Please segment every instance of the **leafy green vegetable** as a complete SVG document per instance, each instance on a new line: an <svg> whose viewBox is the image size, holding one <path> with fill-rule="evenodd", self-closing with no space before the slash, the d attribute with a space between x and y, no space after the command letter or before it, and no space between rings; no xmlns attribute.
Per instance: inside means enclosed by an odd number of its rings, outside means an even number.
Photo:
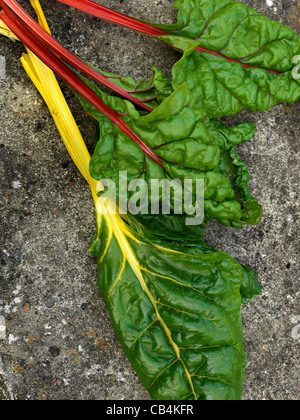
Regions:
<svg viewBox="0 0 300 420"><path fill-rule="evenodd" d="M110 313L113 324L127 356L153 399L168 400L241 400L245 366L245 359L241 317L241 291L244 269L235 261L223 252L213 252L207 247L188 246L181 243L177 244L161 239L155 241L148 239L144 230L138 233L131 227L124 224L119 217L104 213L98 206L97 223L97 232L90 250L96 256L99 267L98 281L100 290Z"/></svg>
<svg viewBox="0 0 300 420"><path fill-rule="evenodd" d="M93 68L97 71L102 74L110 81L132 95L137 98L142 102L146 103L150 108L154 109L165 99L173 93L173 88L171 83L169 79L159 69L154 66L152 67L153 75L149 78L144 80L138 81L130 77L125 77L115 74L107 72L90 65Z"/></svg>
<svg viewBox="0 0 300 420"><path fill-rule="evenodd" d="M262 209L257 200L253 199L247 188L249 177L247 166L239 161L233 145L251 139L255 131L255 126L251 124L242 124L237 127L228 128L224 124L209 121L205 112L194 108L194 100L193 96L185 84L179 88L157 108L150 114L142 117L131 104L118 98L112 98L106 95L93 85L86 81L91 88L113 109L118 112L123 120L155 154L163 163L164 169L144 154L139 147L105 116L84 99L80 98L81 102L89 114L93 116L99 123L99 139L91 161L90 170L92 177L100 181L104 179L111 179L119 186L119 172L127 172L128 182L138 179L146 181L151 192L151 182L153 178L160 180L166 179L171 180L178 179L183 183L185 179L204 180L204 192L206 220L218 219L222 223L229 226L241 227L245 224L259 223L262 215ZM232 169L232 173L227 172Z"/></svg>
<svg viewBox="0 0 300 420"><path fill-rule="evenodd" d="M243 276L242 280L241 289L242 303L245 304L249 303L255 296L259 296L262 292L262 288L258 280L258 274L252 268L242 265L241 265L243 272Z"/></svg>
<svg viewBox="0 0 300 420"><path fill-rule="evenodd" d="M299 36L289 28L261 14L245 4L231 0L220 0L216 3L205 0L177 0L173 7L178 8L178 22L173 25L151 25L161 28L166 32L199 41L201 47L215 51L229 58L239 60L244 63L281 72L289 70L291 65L290 52L296 52L299 47ZM272 63L270 63L270 58L273 54ZM259 34L263 35L260 39Z"/></svg>
<svg viewBox="0 0 300 420"><path fill-rule="evenodd" d="M189 88L193 91L199 107L206 109L209 116L215 118L232 115L247 108L253 111L264 111L276 105L281 102L295 102L300 99L300 91L299 80L293 80L291 71L276 75L272 74L262 69L246 69L237 63L229 63L225 60L206 53L193 52L184 54L183 58L174 66L173 73L173 85L174 89L185 81L188 83Z"/></svg>
<svg viewBox="0 0 300 420"><path fill-rule="evenodd" d="M186 225L184 219L177 216L169 216L161 215L159 219L154 216L133 216L129 214L127 220L133 230L139 235L145 237L156 245L176 251L192 255L196 255L217 253L218 251L211 247L199 238L203 235L198 233L201 228L196 226L192 228ZM256 271L251 268L241 264L242 272L241 292L242 300L244 304L248 303L256 296L260 295L262 291L261 285L258 281L258 275Z"/></svg>
<svg viewBox="0 0 300 420"><path fill-rule="evenodd" d="M223 0L216 2L201 0L179 0L173 5L179 9L178 22L174 25L155 25L171 35L165 38L165 42L177 47L176 35L198 41L200 48L210 50L210 53L191 50L186 51L182 59L175 65L173 73L173 84L174 90L185 81L193 92L199 106L207 111L209 117L218 118L225 115L232 115L246 108L255 111L264 111L281 102L294 102L300 99L300 81L293 78L292 73L294 57L300 54L300 37L289 28L260 14L252 8L244 4L230 0Z"/></svg>
<svg viewBox="0 0 300 420"><path fill-rule="evenodd" d="M137 84L133 79L118 78L118 83L148 102L150 93L156 93L151 100L155 110L146 116L129 102L106 95L87 81L87 87L51 52L48 58L47 48L23 27L14 14L28 22L28 18L15 0L0 0L5 12L0 13L25 43L52 65L60 75L86 98L80 97L82 104L97 120L99 138L89 171L90 156L78 130L53 74L30 50L22 62L29 75L41 93L50 109L68 150L77 166L89 184L96 204L97 230L90 251L96 256L99 267L99 288L110 312L113 324L127 355L153 399L188 400L241 400L246 361L242 331L241 303L247 303L261 291L256 272L240 264L223 252L217 252L199 239L205 226L190 228L183 225L183 216L174 215L156 217L141 215L137 218L129 214L125 220L112 212L111 203L98 196L96 179L110 178L118 182L117 174L126 169L130 179L142 178L149 182L151 178L168 177L172 179L203 179L205 183L205 199L206 221L215 217L223 224L239 227L246 223L257 224L261 216L261 207L248 190L249 173L247 166L242 162L235 149L235 145L252 138L255 131L254 124L242 124L237 127L227 127L219 121L209 119L205 111L195 105L195 98L185 83L176 88L174 94L168 81L159 71L155 71L153 78ZM38 1L32 0L40 21L48 28ZM177 43L187 44L186 39L177 38ZM106 73L106 77L113 79L115 75Z"/></svg>
<svg viewBox="0 0 300 420"><path fill-rule="evenodd" d="M300 55L300 37L289 28L260 14L248 5L231 0L222 0L215 2L204 0L178 0L174 5L179 11L177 24L165 25L142 22L111 10L89 0L82 2L74 0L58 0L88 13L158 38L184 53L183 58L175 65L173 73L173 89L178 88L185 80L193 93L199 106L207 111L209 117L217 118L234 114L245 108L255 111L264 111L281 102L294 102L300 99L300 79L293 77L294 58Z"/></svg>

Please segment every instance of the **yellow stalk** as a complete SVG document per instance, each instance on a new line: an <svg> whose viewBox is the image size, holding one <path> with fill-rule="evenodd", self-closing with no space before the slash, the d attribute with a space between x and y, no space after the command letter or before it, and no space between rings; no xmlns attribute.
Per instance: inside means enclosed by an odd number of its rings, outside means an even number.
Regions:
<svg viewBox="0 0 300 420"><path fill-rule="evenodd" d="M102 216L104 215L110 227L110 237L103 258L108 250L113 236L115 237L124 256L123 267L121 273L114 283L116 284L120 279L124 271L126 260L139 281L142 290L152 304L156 314L156 321L159 321L177 357L176 361L180 361L182 364L196 400L197 399L191 375L188 370L181 356L179 348L172 338L172 334L169 328L161 316L158 307L158 303L153 296L148 286L143 274L144 268L140 266L139 262L130 245L129 238L139 243L138 239L133 236L126 224L122 221L121 217L113 212L111 204L97 197L97 190L102 189L102 185L90 177L89 170L90 156L80 132L53 73L37 56L27 49L27 54L23 54L21 60L23 67L42 96L48 106L66 147L72 158L80 171L89 184L95 201L97 216L97 234L100 235L101 223ZM40 5L39 0L29 0L37 14L40 25L50 33L50 30Z"/></svg>
<svg viewBox="0 0 300 420"><path fill-rule="evenodd" d="M80 172L89 184L91 189L96 206L97 212L101 214L110 212L110 206L108 202L104 205L103 201L98 199L98 192L103 190L103 186L91 177L89 171L89 165L91 158L81 134L54 74L51 69L40 60L30 49L26 48L27 52L22 55L21 62L26 72L42 96L48 107L64 143L70 155ZM40 25L51 35L51 32L41 6L39 0L30 0L31 5L35 11ZM0 19L0 34L4 35L15 41L20 41L9 28Z"/></svg>
<svg viewBox="0 0 300 420"><path fill-rule="evenodd" d="M27 54L24 53L21 58L21 62L26 72L42 96L48 107L65 145L71 157L79 170L90 186L96 205L98 211L100 211L99 205L98 192L103 189L102 185L91 177L89 171L89 165L91 158L81 134L62 92L55 76L51 69L40 60L30 49L26 48ZM39 0L30 0L31 5L35 11L40 25L51 35L51 32L41 6ZM0 34L14 40L20 41L9 28L0 19Z"/></svg>
<svg viewBox="0 0 300 420"><path fill-rule="evenodd" d="M24 68L44 99L50 111L66 147L70 155L81 173L87 181L89 183L96 206L98 230L101 225L101 215L105 214L111 224L115 227L116 233L121 239L119 244L127 243L124 234L127 230L120 216L115 213L113 205L109 202L98 197L98 192L103 190L102 184L91 178L89 171L89 165L91 158L75 121L54 74L49 67L44 64L40 59L27 48L27 54L23 54L21 61ZM39 23L48 33L51 33L42 9L38 0L29 0L37 15Z"/></svg>
<svg viewBox="0 0 300 420"><path fill-rule="evenodd" d="M31 5L32 7L35 11L36 15L37 15L39 24L50 34L51 34L51 32L43 11L39 2L39 0L30 0Z"/></svg>
<svg viewBox="0 0 300 420"><path fill-rule="evenodd" d="M47 66L34 54L27 48L27 54L22 55L21 62L26 72L44 99L50 111L64 143L68 151L79 170L89 184L95 201L97 200L97 181L91 178L89 172L90 155L76 123L62 92L55 76L51 69ZM39 23L49 34L51 32L40 4L38 0L29 0L37 15Z"/></svg>

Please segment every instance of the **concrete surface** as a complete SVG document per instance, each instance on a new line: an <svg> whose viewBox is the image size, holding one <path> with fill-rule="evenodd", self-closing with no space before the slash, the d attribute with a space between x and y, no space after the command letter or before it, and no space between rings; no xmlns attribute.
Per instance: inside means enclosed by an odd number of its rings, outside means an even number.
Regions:
<svg viewBox="0 0 300 420"><path fill-rule="evenodd" d="M86 252L94 232L94 212L89 190L68 156L46 107L20 65L19 58L23 50L21 46L1 37L0 54L5 57L7 78L0 81L0 203L1 208L0 251L0 400L80 400L145 399L149 398L127 360L111 326L109 317L96 285L97 268L93 258ZM206 237L208 243L227 252L244 263L255 267L259 272L264 291L262 296L243 309L244 326L248 364L244 400L297 400L300 396L299 366L300 318L299 293L299 167L300 103L292 105L280 105L265 113L244 112L229 120L233 122L254 121L259 129L254 142L240 146L239 151L251 169L253 194L259 197L265 208L265 216L260 226L239 231L223 228L216 224L210 224ZM84 15L50 0L42 1L54 34L64 45L105 70L141 77L149 73L153 63L168 73L178 55L164 44ZM101 0L102 4L133 15L155 20L172 21L177 14L170 9L173 0ZM265 0L247 0L248 4L300 32L299 17L300 1L273 0L273 5ZM92 147L93 128L67 88L64 89L85 138ZM22 4L28 6L29 1L23 0Z"/></svg>

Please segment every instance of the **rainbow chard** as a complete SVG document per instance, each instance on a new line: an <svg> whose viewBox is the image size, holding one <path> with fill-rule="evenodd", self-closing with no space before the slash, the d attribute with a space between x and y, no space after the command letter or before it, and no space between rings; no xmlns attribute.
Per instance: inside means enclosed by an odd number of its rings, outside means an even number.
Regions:
<svg viewBox="0 0 300 420"><path fill-rule="evenodd" d="M147 106L144 102L131 95L126 90L109 80L96 69L90 66L72 54L57 41L42 27L21 7L17 1L13 0L1 0L0 5L3 9L0 13L1 19L22 42L39 56L42 61L46 61L48 65L56 71L67 83L76 84L76 89L82 89L82 85L71 72L64 64L65 62L76 69L82 72L96 81L112 90L116 93L131 101L145 110L151 112L152 109Z"/></svg>
<svg viewBox="0 0 300 420"><path fill-rule="evenodd" d="M281 102L294 102L300 100L300 77L295 70L296 58L300 55L300 37L287 27L260 14L252 8L244 4L230 0L224 0L216 2L209 2L202 0L178 0L174 6L179 10L177 23L173 25L162 25L142 22L110 10L89 0L57 0L102 18L158 38L183 52L183 57L173 68L173 89L177 88L185 81L194 93L198 106L205 109L210 117L216 118L232 115L247 107L252 111L264 111ZM182 47L185 39L186 45Z"/></svg>
<svg viewBox="0 0 300 420"><path fill-rule="evenodd" d="M246 124L228 129L223 124L216 128L216 123L210 123L205 112L196 106L194 97L189 90L186 82L181 86L156 109L146 116L141 116L132 104L119 98L109 96L82 77L80 77L64 64L63 59L75 67L119 93L125 92L123 78L121 86L115 85L107 78L72 55L26 13L15 0L0 0L3 10L0 15L2 19L33 52L56 72L79 94L87 111L99 121L100 140L97 145L90 169L93 177L98 180L110 178L119 186L120 172L126 172L128 181L143 180L148 183L154 178L158 180L180 180L183 186L185 180L204 180L204 206L205 212L204 223L200 229L203 234L204 224L209 220L216 219L226 226L242 227L246 224L256 224L261 221L262 209L257 200L251 196L247 187L249 176L246 165L243 169L243 174L239 175L241 165L235 173L229 174L222 162L225 148L251 139L255 131L254 124ZM161 91L169 87L160 72L156 71L153 79L156 85L161 87ZM135 98L136 105L145 105L139 99ZM125 98L131 97L130 93L126 90ZM183 213L184 209L177 209L176 213ZM191 194L195 196L194 186Z"/></svg>
<svg viewBox="0 0 300 420"><path fill-rule="evenodd" d="M94 68L98 72L105 76L108 81L110 81L124 90L129 94L142 102L152 109L156 108L168 97L173 93L173 89L171 81L163 74L163 72L154 66L152 68L153 73L150 78L142 80L136 80L131 77L126 77L116 74L107 72L90 65L89 66Z"/></svg>
<svg viewBox="0 0 300 420"><path fill-rule="evenodd" d="M246 302L259 291L259 286L243 268L224 252L201 251L200 244L198 247L179 244L160 239L148 238L144 231L137 232L123 223L118 216L105 215L98 209L97 218L97 232L90 250L96 256L99 266L98 284L111 316L112 321L127 356L153 399L174 400L237 400L241 399L246 359L245 359L241 317L241 288Z"/></svg>
<svg viewBox="0 0 300 420"><path fill-rule="evenodd" d="M249 174L247 166L240 161L234 146L253 137L256 130L255 124L248 123L228 128L221 122L209 120L205 112L196 108L193 96L185 83L180 87L150 114L142 117L134 107L121 99L111 98L86 80L87 85L106 103L112 108L122 113L121 119L130 127L156 156L156 161L151 158L103 114L81 96L80 101L86 110L99 124L97 144L90 165L90 172L94 179L101 180L109 178L119 187L121 173L126 172L127 181L144 180L148 185L147 192L151 191L151 182L153 178L157 180L180 180L183 186L185 179L204 181L204 199L205 221L216 219L226 226L242 227L247 224L258 224L262 216L262 207L251 195L248 188ZM143 213L150 213L148 206ZM192 192L195 194L195 184ZM162 166L155 161L162 162Z"/></svg>
<svg viewBox="0 0 300 420"><path fill-rule="evenodd" d="M241 265L223 252L217 252L199 240L176 241L149 229L131 214L123 217L113 212L111 201L97 195L102 183L95 181L105 174L113 178L115 168L108 164L114 149L116 163L121 170L123 161L135 171L141 162L153 173L177 171L183 180L185 171L199 173L202 178L210 172L219 178L220 192L213 180L206 183L207 192L216 194L215 198L234 196L241 212L242 207L236 196L252 202L247 186L249 175L247 169L237 156L234 146L244 140L250 140L256 128L250 123L228 128L221 122L209 121L205 112L194 107L194 99L186 84L180 87L151 114L144 116L130 103L104 94L88 81L87 85L63 63L60 56L52 50L58 46L34 25L29 29L23 19L29 22L16 2L11 0L0 0L3 10L0 17L8 26L3 28L7 35L14 37L8 28L27 46L27 54L22 57L22 64L48 105L70 155L89 185L95 202L97 230L90 249L96 257L99 268L99 287L108 308L115 329L127 355L149 393L154 399L173 400L241 400L246 361L242 331L241 306L261 291L255 271ZM99 140L92 162L86 147L53 73L49 67L56 71L78 94L82 103L99 122ZM194 162L202 166L197 170L185 167L185 155L180 165L168 163L166 157L172 150L155 154L154 150L170 142L177 142L177 133L171 128L180 126L183 142L192 141L193 148L187 150ZM38 0L30 0L38 15L40 24L49 30ZM248 204L247 215L238 212L237 223L247 223L247 218L257 218L252 211L252 204ZM132 149L138 163L130 161L125 152ZM203 156L202 162L197 162L194 155L194 146ZM35 29L46 41L41 44ZM124 144L128 150L119 151ZM107 155L102 151L105 143ZM220 220L225 219L222 211Z"/></svg>

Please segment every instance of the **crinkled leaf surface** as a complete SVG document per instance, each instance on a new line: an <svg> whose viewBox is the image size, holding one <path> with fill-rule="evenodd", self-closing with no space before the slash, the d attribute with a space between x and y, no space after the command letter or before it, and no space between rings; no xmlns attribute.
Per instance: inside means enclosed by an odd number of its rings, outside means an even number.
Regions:
<svg viewBox="0 0 300 420"><path fill-rule="evenodd" d="M250 175L247 165L242 161L234 146L230 146L222 150L219 168L221 172L230 179L230 181L235 192L235 196L236 200L243 203L243 216L241 220L246 224L251 225L255 225L260 222L263 214L263 209L261 205L259 205L258 200L252 197L248 186ZM215 119L210 125L221 128L223 124ZM226 226L230 226L225 219L222 223L221 219L220 222ZM222 134L225 131L219 130Z"/></svg>
<svg viewBox="0 0 300 420"><path fill-rule="evenodd" d="M153 399L168 400L241 400L245 366L245 359L241 317L241 289L243 270L239 264L223 252L196 253L194 247L188 248L181 244L178 249L171 249L168 241L160 240L156 243L136 232L123 222L118 215L104 214L98 205L97 222L97 232L90 250L96 256L99 267L99 287L111 316L112 321L127 356Z"/></svg>
<svg viewBox="0 0 300 420"><path fill-rule="evenodd" d="M216 250L200 239L204 233L200 232L201 226L194 226L192 227L186 226L185 221L175 216L167 216L161 215L160 217L140 215L138 216L127 215L127 221L131 227L136 232L149 240L156 245L176 251L196 255L217 253ZM260 295L262 291L257 272L251 268L241 264L242 272L241 293L242 299L242 303L247 304L256 296ZM165 225L169 226L167 229Z"/></svg>
<svg viewBox="0 0 300 420"><path fill-rule="evenodd" d="M98 180L113 179L118 186L120 172L127 172L128 181L138 180L142 179L148 183L150 192L152 179L160 180L165 179L173 180L178 179L183 183L185 179L204 180L205 190L205 212L208 219L219 219L222 223L238 227L242 226L249 221L259 223L261 215L261 206L256 202L256 206L251 207L251 217L245 204L250 198L238 194L239 185L234 185L232 177L223 170L222 153L234 145L252 138L256 127L252 124L242 124L237 127L228 128L223 124L211 123L203 110L195 108L193 96L185 84L180 87L157 108L150 114L142 117L129 102L107 96L93 86L94 90L116 111L126 123L155 154L163 163L164 169L143 152L139 146L135 143L108 119L90 104L81 98L81 102L89 114L93 115L99 123L99 139L91 162L90 170L92 177ZM244 169L248 173L246 165Z"/></svg>
<svg viewBox="0 0 300 420"><path fill-rule="evenodd" d="M156 215L146 214L140 214L135 215L136 220L143 226L152 232L156 235L160 236L170 240L187 241L195 241L201 239L205 234L205 230L207 223L210 219L206 216L202 224L198 225L191 226L187 225L186 220L186 216L184 215L173 214L173 213L167 215L163 214Z"/></svg>
<svg viewBox="0 0 300 420"><path fill-rule="evenodd" d="M209 116L217 118L228 115L232 115L244 108L263 111L281 102L294 102L300 99L300 81L293 78L292 70L296 65L292 63L294 57L300 55L300 37L289 28L260 14L252 8L244 4L230 0L222 0L215 2L204 0L179 0L174 4L179 10L178 23L174 25L157 25L172 36L161 38L177 48L179 36L198 41L198 45L237 62L228 62L225 58L209 53L204 53L188 50L174 68L173 77L173 84L174 90L185 81L196 97L198 105L206 110ZM245 69L241 63L254 67Z"/></svg>

